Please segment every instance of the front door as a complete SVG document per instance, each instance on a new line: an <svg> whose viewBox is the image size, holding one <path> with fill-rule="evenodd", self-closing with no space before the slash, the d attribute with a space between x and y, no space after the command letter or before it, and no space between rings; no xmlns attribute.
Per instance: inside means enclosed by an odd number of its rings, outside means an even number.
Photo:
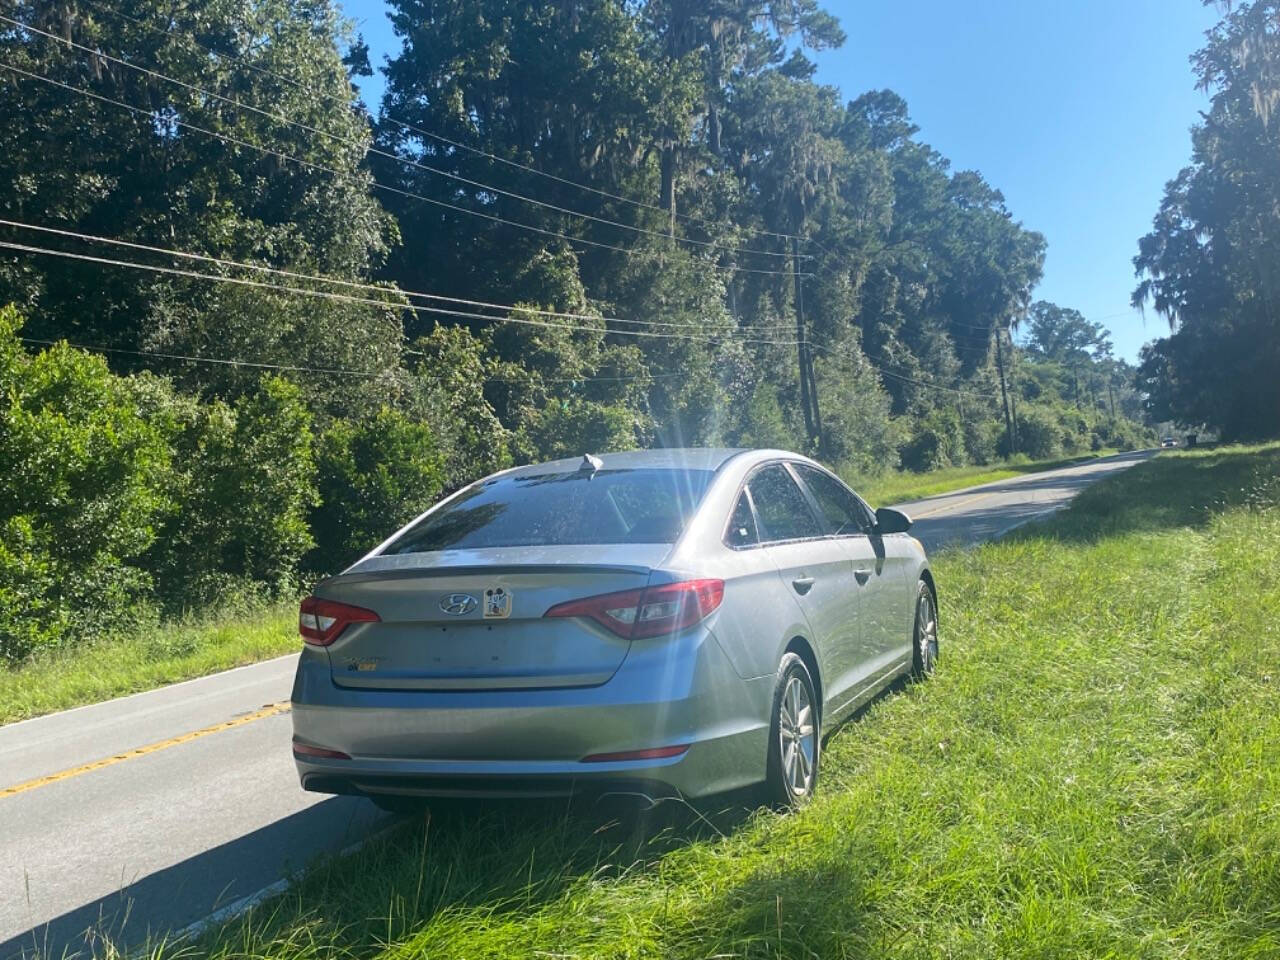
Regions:
<svg viewBox="0 0 1280 960"><path fill-rule="evenodd" d="M749 478L748 485L760 528L759 534L776 567L786 589L796 598L811 629L821 672L825 698L831 702L839 702L850 660L855 658L859 642L858 619L858 593L854 588L853 563L847 550L836 540L826 536L824 526L787 467L780 463L764 465Z"/></svg>
<svg viewBox="0 0 1280 960"><path fill-rule="evenodd" d="M848 674L841 682L842 688L856 692L859 687L880 677L910 649L909 625L901 615L902 600L906 594L904 552L893 537L883 538L874 535L874 517L851 490L831 474L806 464L794 464L794 468L805 489L810 493L829 535L843 547L851 561L854 584L859 597L860 641L855 659L847 665Z"/></svg>

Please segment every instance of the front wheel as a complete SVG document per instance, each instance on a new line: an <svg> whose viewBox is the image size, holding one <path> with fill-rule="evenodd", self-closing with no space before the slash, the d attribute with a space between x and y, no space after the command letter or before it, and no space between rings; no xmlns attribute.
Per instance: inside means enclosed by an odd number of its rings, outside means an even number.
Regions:
<svg viewBox="0 0 1280 960"><path fill-rule="evenodd" d="M935 595L929 585L923 579L918 585L913 643L912 676L917 679L922 679L931 675L936 668L939 652L937 607Z"/></svg>
<svg viewBox="0 0 1280 960"><path fill-rule="evenodd" d="M819 713L813 681L802 659L794 653L788 653L783 658L778 671L773 700L765 787L769 801L775 806L786 807L798 805L811 797L816 786L821 744Z"/></svg>

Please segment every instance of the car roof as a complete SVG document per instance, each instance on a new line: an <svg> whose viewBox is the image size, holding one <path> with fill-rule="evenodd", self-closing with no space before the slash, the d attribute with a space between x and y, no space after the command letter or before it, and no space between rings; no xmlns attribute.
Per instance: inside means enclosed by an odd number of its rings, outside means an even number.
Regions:
<svg viewBox="0 0 1280 960"><path fill-rule="evenodd" d="M601 461L601 469L676 469L714 472L730 459L747 451L741 448L660 448L599 454L584 450ZM503 474L508 477L534 476L572 471L579 468L583 460L582 455L513 469Z"/></svg>

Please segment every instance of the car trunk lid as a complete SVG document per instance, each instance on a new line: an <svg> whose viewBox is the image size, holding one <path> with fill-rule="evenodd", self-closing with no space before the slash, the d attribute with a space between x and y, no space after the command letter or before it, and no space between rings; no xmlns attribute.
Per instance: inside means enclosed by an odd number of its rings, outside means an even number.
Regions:
<svg viewBox="0 0 1280 960"><path fill-rule="evenodd" d="M334 683L342 687L417 690L469 690L592 686L606 682L624 660L630 643L586 619L546 619L543 614L557 604L588 596L644 587L651 571L670 550L669 544L589 547L520 547L371 557L316 588L317 596L375 611L379 622L351 624L328 649Z"/></svg>

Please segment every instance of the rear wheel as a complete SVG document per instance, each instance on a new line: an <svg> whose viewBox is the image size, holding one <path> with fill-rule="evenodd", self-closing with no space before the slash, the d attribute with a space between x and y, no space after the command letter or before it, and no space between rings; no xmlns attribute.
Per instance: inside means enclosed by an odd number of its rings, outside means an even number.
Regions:
<svg viewBox="0 0 1280 960"><path fill-rule="evenodd" d="M765 788L770 804L786 807L798 805L811 797L816 786L821 744L819 715L815 687L803 660L793 652L783 656L779 669L773 699Z"/></svg>
<svg viewBox="0 0 1280 960"><path fill-rule="evenodd" d="M936 599L930 586L922 580L918 586L913 644L912 676L917 679L922 679L931 675L935 670L939 654L937 608Z"/></svg>

